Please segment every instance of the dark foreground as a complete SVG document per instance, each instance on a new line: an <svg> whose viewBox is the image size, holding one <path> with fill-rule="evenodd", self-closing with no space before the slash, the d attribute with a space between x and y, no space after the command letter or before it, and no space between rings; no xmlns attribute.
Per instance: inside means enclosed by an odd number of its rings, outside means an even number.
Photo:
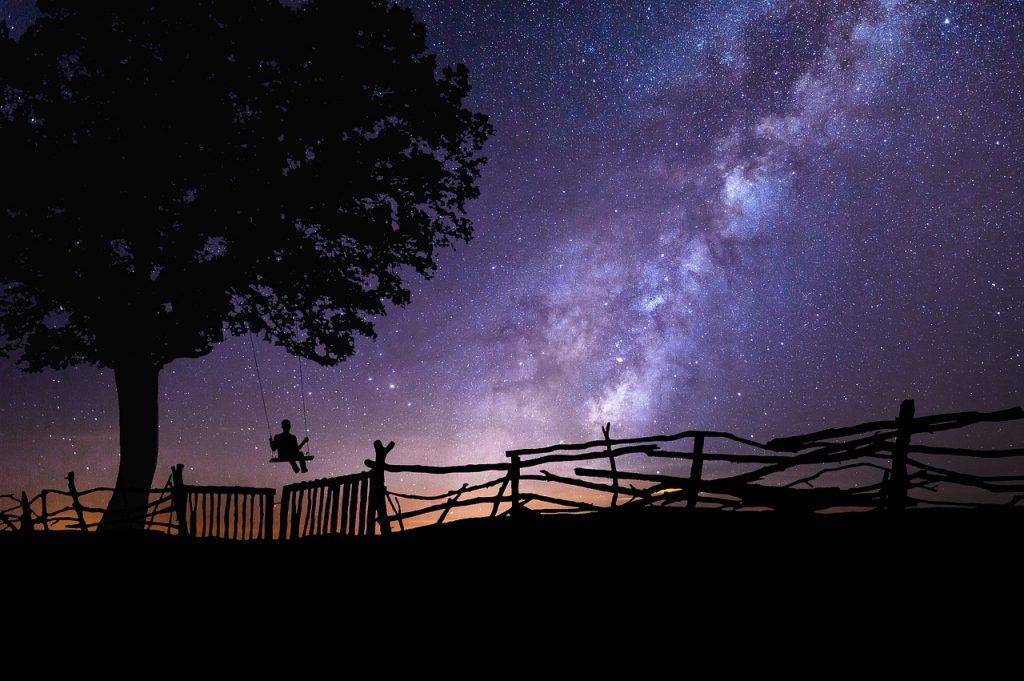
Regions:
<svg viewBox="0 0 1024 681"><path fill-rule="evenodd" d="M301 577L305 584L327 577L338 580L350 573L368 581L375 575L406 583L420 579L543 582L556 578L578 579L611 571L686 581L696 578L742 583L771 579L796 582L830 581L839 575L867 580L904 570L911 579L981 571L993 578L1017 569L1017 557L1024 534L1024 508L986 510L915 510L897 517L875 512L792 517L770 512L725 513L718 511L653 510L568 516L529 516L519 519L477 519L419 528L387 537L347 537L311 538L289 543L231 543L215 540L183 541L163 535L127 536L65 532L37 533L28 539L12 534L0 535L0 550L8 561L69 568L80 574L113 575L118 579L166 577L182 582L227 580L228 587L254 576L265 579Z"/></svg>
<svg viewBox="0 0 1024 681"><path fill-rule="evenodd" d="M1024 605L1019 545L1024 537L1024 514L1015 509L910 511L898 519L875 513L793 517L772 513L652 511L593 515L462 521L388 536L264 544L188 543L164 536L130 537L52 533L26 541L9 533L0 538L0 561L6 574L6 605L40 617L26 626L44 631L56 614L94 617L126 639L151 639L150 630L135 623L142 613L192 642L223 646L224 636L241 638L241 647L292 654L276 642L283 627L306 642L309 635L324 640L309 647L332 653L343 631L390 646L428 639L447 647L468 637L501 640L504 631L537 643L574 636L588 645L613 635L623 650L646 650L656 631L674 650L683 630L715 638L725 633L794 638L810 635L847 642L838 632L939 630L963 633L998 622Z"/></svg>
<svg viewBox="0 0 1024 681"><path fill-rule="evenodd" d="M513 663L531 658L550 667L558 651L582 654L603 670L616 658L672 667L688 655L709 656L726 667L804 658L804 649L832 650L846 666L851 647L926 639L937 660L948 650L962 650L972 634L994 648L1017 650L1017 643L1000 638L1017 629L998 624L1016 616L1024 605L1020 553L1024 516L1018 509L994 511L954 510L916 511L895 519L876 513L793 518L773 513L674 512L670 511L466 521L419 529L395 536L244 545L215 542L185 543L169 537L124 537L54 533L27 542L8 534L0 539L7 611L26 615L23 631L46 631L73 621L78 630L111 632L121 648L151 646L156 632L184 650L227 656L232 662L318 656L343 659L385 649L384 664L455 665L491 650L488 671L514 647ZM410 651L422 646L431 652L421 657Z"/></svg>

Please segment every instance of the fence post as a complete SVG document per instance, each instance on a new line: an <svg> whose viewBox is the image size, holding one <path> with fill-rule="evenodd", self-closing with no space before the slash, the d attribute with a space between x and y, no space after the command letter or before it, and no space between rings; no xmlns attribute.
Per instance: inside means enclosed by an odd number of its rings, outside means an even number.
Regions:
<svg viewBox="0 0 1024 681"><path fill-rule="evenodd" d="M508 486L510 477L510 473L505 475L505 477L497 493L490 515L491 518L496 517L504 495L505 491Z"/></svg>
<svg viewBox="0 0 1024 681"><path fill-rule="evenodd" d="M694 436L693 451L693 459L691 465L690 479L688 493L687 510L693 510L697 507L702 476L703 462L704 464L703 453L705 436L701 434Z"/></svg>
<svg viewBox="0 0 1024 681"><path fill-rule="evenodd" d="M20 528L23 533L30 534L34 532L34 525L32 517L30 504L26 492L22 491L21 496L21 517Z"/></svg>
<svg viewBox="0 0 1024 681"><path fill-rule="evenodd" d="M72 501L72 505L77 517L79 525L79 529L83 532L88 532L88 528L85 521L83 509L79 499L79 494L76 487L75 480L75 473L69 472L66 477L68 484L69 492Z"/></svg>
<svg viewBox="0 0 1024 681"><path fill-rule="evenodd" d="M288 536L293 540L298 539L301 535L302 527L301 529L300 522L303 509L308 496L307 488L299 488L293 492L292 496L294 500L289 511L289 531ZM311 509L306 513L312 513Z"/></svg>
<svg viewBox="0 0 1024 681"><path fill-rule="evenodd" d="M912 431L915 408L914 400L906 399L901 404L899 414L896 420L897 432L891 458L889 488L886 495L887 501L887 510L892 513L900 512L905 508L907 500L908 477L906 468L907 462L907 457Z"/></svg>
<svg viewBox="0 0 1024 681"><path fill-rule="evenodd" d="M380 440L375 440L373 444L375 452L375 464L371 472L371 507L379 524L381 534L390 535L391 531L390 522L387 516L385 474L384 468L387 455L396 444L392 441L386 446L382 444Z"/></svg>
<svg viewBox="0 0 1024 681"><path fill-rule="evenodd" d="M519 490L520 474L520 458L517 454L510 457L509 469L510 495L511 501L510 516L515 517L519 515L521 511L520 506L520 494Z"/></svg>
<svg viewBox="0 0 1024 681"><path fill-rule="evenodd" d="M617 506L618 492L618 485L617 470L615 458L612 454L612 446L610 440L610 422L607 422L602 428L603 437L606 442L606 448L609 454L609 458L610 470L612 474L611 483L614 489L611 501L611 507L614 508Z"/></svg>
<svg viewBox="0 0 1024 681"><path fill-rule="evenodd" d="M329 533L333 535L338 533L338 512L341 499L341 483L335 480L328 488L329 518L328 523Z"/></svg>
<svg viewBox="0 0 1024 681"><path fill-rule="evenodd" d="M287 540L288 536L289 523L289 508L291 501L292 491L288 485L282 488L282 493L279 517L278 540L282 541Z"/></svg>
<svg viewBox="0 0 1024 681"><path fill-rule="evenodd" d="M46 490L43 490L40 495L41 501L41 515L40 520L44 532L48 532L50 529L49 524L47 498L48 494Z"/></svg>
<svg viewBox="0 0 1024 681"><path fill-rule="evenodd" d="M267 494L262 495L264 503L263 532L263 540L267 542L273 541L273 512L275 491L272 491Z"/></svg>
<svg viewBox="0 0 1024 681"><path fill-rule="evenodd" d="M186 492L183 480L183 464L179 463L171 468L172 488L171 493L172 499L172 503L178 522L178 537L186 537L190 534L187 519L187 505Z"/></svg>

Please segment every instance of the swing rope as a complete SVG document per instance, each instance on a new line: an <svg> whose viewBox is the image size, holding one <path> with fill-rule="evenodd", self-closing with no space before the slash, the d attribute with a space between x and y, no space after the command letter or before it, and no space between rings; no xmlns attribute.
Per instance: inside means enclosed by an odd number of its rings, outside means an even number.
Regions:
<svg viewBox="0 0 1024 681"><path fill-rule="evenodd" d="M301 403L303 422L304 422L305 436L308 440L309 434L309 430L306 405L306 394L304 386L304 378L302 364L302 358L298 356L298 362L300 382L300 393Z"/></svg>
<svg viewBox="0 0 1024 681"><path fill-rule="evenodd" d="M273 437L266 400L257 357L255 343L251 332L249 338L252 351L253 362L258 383L260 395L267 427L268 437Z"/></svg>

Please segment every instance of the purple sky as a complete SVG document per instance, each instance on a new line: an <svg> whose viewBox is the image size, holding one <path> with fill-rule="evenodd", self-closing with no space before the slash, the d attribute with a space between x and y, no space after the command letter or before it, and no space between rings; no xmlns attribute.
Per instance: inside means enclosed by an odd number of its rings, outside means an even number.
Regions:
<svg viewBox="0 0 1024 681"><path fill-rule="evenodd" d="M498 132L489 146L481 197L472 207L477 237L444 258L436 278L414 285L412 303L379 321L377 342L362 342L354 359L330 369L304 364L315 475L351 472L370 454L371 439L396 440L395 461L498 461L506 448L596 437L604 420L618 437L709 426L759 438L895 415L900 398L916 397L919 412L1002 408L1024 403L1022 248L1024 89L1022 3L854 3L776 2L449 2L414 3L443 62L465 61L474 82L473 106L490 114ZM0 416L7 445L0 457L0 492L57 485L69 469L86 485L112 482L117 462L117 419L112 373L89 367L27 376L0 362ZM160 480L171 463L186 463L191 481L278 485L292 477L286 466L267 465L266 429L247 338L229 340L204 359L176 361L163 372ZM257 349L273 422L290 416L301 434L298 363L264 344ZM995 446L1020 443L1021 428L980 428L957 441ZM1 0L0 15L21 29L33 3Z"/></svg>

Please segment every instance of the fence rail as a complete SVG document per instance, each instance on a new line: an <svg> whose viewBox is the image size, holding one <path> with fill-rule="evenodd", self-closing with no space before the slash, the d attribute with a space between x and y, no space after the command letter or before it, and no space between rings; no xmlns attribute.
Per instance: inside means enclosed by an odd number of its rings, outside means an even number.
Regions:
<svg viewBox="0 0 1024 681"><path fill-rule="evenodd" d="M1014 505L1024 501L1024 467L998 474L981 474L976 463L1024 458L1024 448L968 449L912 442L915 435L947 431L983 423L998 423L1024 419L1021 407L991 412L970 411L917 417L913 400L904 400L897 417L759 442L722 431L688 430L673 434L617 439L610 438L611 423L602 427L602 439L506 451L505 460L444 466L387 462L395 443L373 442L374 454L363 472L285 485L278 505L272 488L191 485L184 483L181 464L176 465L164 488L148 490L145 528L187 538L217 538L235 541L273 540L276 505L278 541L333 535L344 537L386 534L430 521L440 524L468 513L490 517L556 513L588 513L657 506L730 510L757 509L796 512L874 509L896 514L912 507ZM26 493L0 495L0 532L94 531L115 489L102 487L78 491L73 473L67 474L68 490L46 489L30 499ZM454 478L447 491L436 493L390 489L385 476L390 473ZM665 460L688 463L686 474L650 472ZM558 474L541 466L572 464L572 471ZM498 472L498 477L478 482L465 477ZM607 460L608 469L574 465ZM948 493L953 489L970 492L966 501ZM643 470L624 470L626 461L638 462ZM967 462L973 470L957 469L957 464ZM850 482L854 475L871 478Z"/></svg>

